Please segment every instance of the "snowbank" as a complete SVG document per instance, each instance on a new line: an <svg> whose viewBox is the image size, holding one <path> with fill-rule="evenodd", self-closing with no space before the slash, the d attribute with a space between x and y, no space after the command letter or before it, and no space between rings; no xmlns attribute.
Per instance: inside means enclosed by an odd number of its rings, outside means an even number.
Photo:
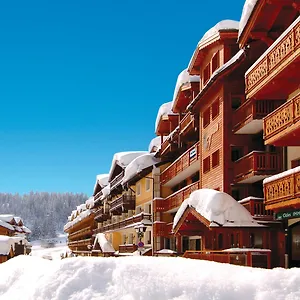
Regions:
<svg viewBox="0 0 300 300"><path fill-rule="evenodd" d="M136 158L128 164L128 165L125 170L123 179L122 180L122 184L126 183L135 176L142 171L147 168L156 164L160 161L159 159L154 157L154 154L148 153L146 153Z"/></svg>
<svg viewBox="0 0 300 300"><path fill-rule="evenodd" d="M19 256L0 265L0 299L45 300L65 300L69 299L76 300L110 300L114 299L129 300L139 299L148 300L158 299L195 300L203 299L208 300L216 299L227 300L259 300L274 299L279 300L300 298L300 269L296 268L287 270L279 268L271 270L255 269L211 262L193 260L181 258L145 257L134 256L130 257L107 258L85 257L70 258L51 261L37 257Z"/></svg>
<svg viewBox="0 0 300 300"><path fill-rule="evenodd" d="M192 192L189 198L183 201L183 202L174 217L173 226L174 229L182 216L187 207L192 207L202 216L210 222L210 227L217 226L221 225L225 227L262 227L252 217L248 210L229 195L226 193L210 189L200 189Z"/></svg>
<svg viewBox="0 0 300 300"><path fill-rule="evenodd" d="M91 214L91 210L87 209L87 210L81 212L76 218L71 221L68 222L64 227L64 231L68 230L71 227L80 222Z"/></svg>

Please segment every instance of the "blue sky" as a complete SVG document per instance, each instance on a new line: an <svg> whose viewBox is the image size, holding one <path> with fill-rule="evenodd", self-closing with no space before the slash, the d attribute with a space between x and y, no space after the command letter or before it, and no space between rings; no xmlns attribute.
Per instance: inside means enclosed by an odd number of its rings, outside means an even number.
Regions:
<svg viewBox="0 0 300 300"><path fill-rule="evenodd" d="M227 19L239 20L244 1L178 1L174 0L154 1L133 0L129 1L18 1L0 1L0 97L1 101L0 142L0 192L25 193L31 191L83 192L91 195L97 174L108 173L114 152L134 150L147 150L149 142L154 136L154 125L158 109L162 103L171 101L178 74L186 67L198 41L207 30L220 20Z"/></svg>

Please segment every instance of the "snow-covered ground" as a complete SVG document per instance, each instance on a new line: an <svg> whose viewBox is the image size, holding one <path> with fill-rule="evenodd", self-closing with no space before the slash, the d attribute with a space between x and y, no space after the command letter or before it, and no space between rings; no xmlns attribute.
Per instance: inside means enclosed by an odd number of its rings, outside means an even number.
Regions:
<svg viewBox="0 0 300 300"><path fill-rule="evenodd" d="M144 257L99 258L93 257L78 257L52 261L35 256L18 256L0 265L0 299L44 300L51 299L89 300L93 299L104 300L116 299L129 300L137 299L152 300L174 299L179 300L218 299L231 300L240 299L244 300L253 299L259 300L274 299L278 300L285 299L289 300L300 299L300 269L292 269L286 270L281 268L270 270L249 268L211 262L186 259L182 258Z"/></svg>

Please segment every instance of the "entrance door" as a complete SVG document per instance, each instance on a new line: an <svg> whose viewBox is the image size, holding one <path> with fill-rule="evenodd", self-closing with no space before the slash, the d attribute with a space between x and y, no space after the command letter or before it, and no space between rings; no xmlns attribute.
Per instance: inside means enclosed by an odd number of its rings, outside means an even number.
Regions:
<svg viewBox="0 0 300 300"><path fill-rule="evenodd" d="M290 263L290 267L300 267L300 222L299 222L291 226L290 227L291 245Z"/></svg>

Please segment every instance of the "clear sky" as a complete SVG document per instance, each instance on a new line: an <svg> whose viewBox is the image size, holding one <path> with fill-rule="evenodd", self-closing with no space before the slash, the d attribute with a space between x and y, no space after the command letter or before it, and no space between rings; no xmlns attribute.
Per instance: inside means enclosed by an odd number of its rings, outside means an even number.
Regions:
<svg viewBox="0 0 300 300"><path fill-rule="evenodd" d="M0 97L1 101L0 138L0 192L25 193L31 191L79 192L92 193L96 175L109 172L113 154L120 151L147 150L150 141L154 136L154 125L159 105L171 101L178 74L186 67L199 40L208 29L223 19L240 20L244 0L230 1L219 0L211 1L202 0L178 1L174 0L148 1L140 0L106 1L97 0L73 1L42 0L32 1L0 1Z"/></svg>

